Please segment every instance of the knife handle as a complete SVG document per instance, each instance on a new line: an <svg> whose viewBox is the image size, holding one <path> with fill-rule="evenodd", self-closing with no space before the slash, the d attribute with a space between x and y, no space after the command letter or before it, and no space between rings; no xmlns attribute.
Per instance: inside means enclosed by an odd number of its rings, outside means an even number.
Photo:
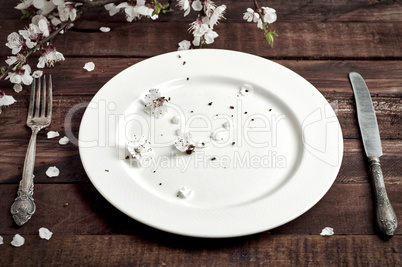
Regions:
<svg viewBox="0 0 402 267"><path fill-rule="evenodd" d="M375 197L375 204L376 220L379 228L381 232L388 236L392 236L396 230L397 226L397 218L395 213L391 205L387 195L385 185L381 168L380 161L379 157L369 157L369 165L371 172L373 180Z"/></svg>

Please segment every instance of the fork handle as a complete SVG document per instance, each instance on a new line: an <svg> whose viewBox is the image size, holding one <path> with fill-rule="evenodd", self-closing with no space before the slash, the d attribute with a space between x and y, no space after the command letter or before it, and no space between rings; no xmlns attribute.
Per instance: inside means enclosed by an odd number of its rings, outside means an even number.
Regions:
<svg viewBox="0 0 402 267"><path fill-rule="evenodd" d="M35 159L36 145L36 139L39 128L33 128L26 154L23 171L22 178L20 182L16 198L10 209L11 213L16 224L20 226L26 223L30 219L36 208L33 197L33 175Z"/></svg>

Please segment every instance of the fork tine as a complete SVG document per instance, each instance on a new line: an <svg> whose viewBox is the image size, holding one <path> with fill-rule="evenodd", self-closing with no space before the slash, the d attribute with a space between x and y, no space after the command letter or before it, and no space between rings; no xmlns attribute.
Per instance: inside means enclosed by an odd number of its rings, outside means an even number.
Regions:
<svg viewBox="0 0 402 267"><path fill-rule="evenodd" d="M38 85L37 88L35 104L35 109L34 116L38 117L40 115L39 112L40 103L41 87L41 80L39 77L38 81Z"/></svg>
<svg viewBox="0 0 402 267"><path fill-rule="evenodd" d="M28 116L32 117L33 116L34 108L35 93L36 85L36 79L33 79L31 90L31 92L29 106Z"/></svg>
<svg viewBox="0 0 402 267"><path fill-rule="evenodd" d="M42 89L42 95L41 112L41 117L44 117L45 116L46 104L46 78L44 74L43 79L43 85L41 91Z"/></svg>
<svg viewBox="0 0 402 267"><path fill-rule="evenodd" d="M47 103L47 116L50 117L51 117L52 113L52 78L50 74L49 77L48 86Z"/></svg>

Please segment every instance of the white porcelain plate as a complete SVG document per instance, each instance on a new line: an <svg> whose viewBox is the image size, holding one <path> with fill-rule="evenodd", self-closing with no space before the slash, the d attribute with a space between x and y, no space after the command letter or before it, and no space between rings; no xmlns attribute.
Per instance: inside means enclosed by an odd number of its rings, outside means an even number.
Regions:
<svg viewBox="0 0 402 267"><path fill-rule="evenodd" d="M260 57L234 51L202 49L198 50L174 52L150 58L132 66L118 74L102 87L92 100L84 114L79 133L79 149L83 165L90 179L99 192L117 208L132 218L153 227L177 234L199 237L233 237L256 233L277 227L294 219L308 210L321 199L333 183L340 168L343 152L343 141L340 126L334 111L323 96L305 79L283 66ZM126 159L128 154L124 144L135 136L145 136L150 142L155 154L153 161L148 161L140 168L133 159ZM143 99L150 89L160 89L161 95L171 100L166 103L167 112L162 118L156 118L145 112ZM191 155L181 152L175 148L174 143L179 131L191 133L193 142L199 145ZM183 198L178 193L182 187L189 187L192 191L189 197ZM171 122L174 117L181 118L178 124Z"/></svg>

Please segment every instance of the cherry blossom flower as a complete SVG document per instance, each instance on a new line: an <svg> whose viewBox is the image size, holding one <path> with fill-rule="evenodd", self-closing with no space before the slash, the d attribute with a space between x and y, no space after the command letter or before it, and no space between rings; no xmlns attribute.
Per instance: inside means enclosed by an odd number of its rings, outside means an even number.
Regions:
<svg viewBox="0 0 402 267"><path fill-rule="evenodd" d="M154 155L150 142L143 136L139 138L138 139L135 135L133 140L127 142L127 149L133 159L135 159L141 166L145 166L144 165L147 160L152 160Z"/></svg>
<svg viewBox="0 0 402 267"><path fill-rule="evenodd" d="M132 21L141 17L141 15L139 11L139 5L133 5L133 2L124 2L120 4L115 8L121 9L119 8L124 8L124 10L126 14L126 19L128 22L132 22Z"/></svg>
<svg viewBox="0 0 402 267"><path fill-rule="evenodd" d="M265 22L270 24L275 22L277 18L276 11L275 9L267 7L262 7L261 9L261 13L262 13L264 17L263 17Z"/></svg>
<svg viewBox="0 0 402 267"><path fill-rule="evenodd" d="M9 72L7 77L6 78L6 79L10 79L10 82L16 84L20 84L22 83L26 85L30 85L31 84L33 79L31 75L31 69L29 65L28 64L24 64L26 65L18 66L15 68L14 72Z"/></svg>
<svg viewBox="0 0 402 267"><path fill-rule="evenodd" d="M60 20L64 22L69 20L73 21L76 19L77 15L77 11L75 7L75 4L70 2L65 2L67 3L63 3L58 6L57 9L59 13Z"/></svg>
<svg viewBox="0 0 402 267"><path fill-rule="evenodd" d="M55 50L57 49L52 45L49 45L49 46L41 51L41 55L39 59L39 61L37 65L38 68L43 68L46 66L54 66L54 63L65 60L64 56L59 52Z"/></svg>
<svg viewBox="0 0 402 267"><path fill-rule="evenodd" d="M14 55L20 52L24 44L24 43L21 39L20 35L16 32L12 32L14 33L9 34L7 38L7 41L6 46L12 49L12 54Z"/></svg>
<svg viewBox="0 0 402 267"><path fill-rule="evenodd" d="M248 22L257 22L260 17L259 14L252 9L251 8L247 8L247 11L244 13L243 18L245 20Z"/></svg>
<svg viewBox="0 0 402 267"><path fill-rule="evenodd" d="M28 48L32 48L36 45L36 41L39 41L42 35L42 32L38 26L32 23L28 26L30 27L25 30L20 30L19 33L25 40L25 43Z"/></svg>
<svg viewBox="0 0 402 267"><path fill-rule="evenodd" d="M167 108L164 104L170 100L166 98L161 96L159 89L152 89L148 91L150 94L145 95L144 101L145 103L145 107L146 107L145 111L148 112L156 118L158 118L162 116L167 112Z"/></svg>
<svg viewBox="0 0 402 267"><path fill-rule="evenodd" d="M216 25L219 20L223 18L223 13L225 12L226 8L225 4L220 6L214 9L212 14L209 19L209 25L211 28L212 29L214 25Z"/></svg>
<svg viewBox="0 0 402 267"><path fill-rule="evenodd" d="M178 51L186 50L190 49L191 43L191 42L187 40L184 40L179 43L178 44L179 46Z"/></svg>

